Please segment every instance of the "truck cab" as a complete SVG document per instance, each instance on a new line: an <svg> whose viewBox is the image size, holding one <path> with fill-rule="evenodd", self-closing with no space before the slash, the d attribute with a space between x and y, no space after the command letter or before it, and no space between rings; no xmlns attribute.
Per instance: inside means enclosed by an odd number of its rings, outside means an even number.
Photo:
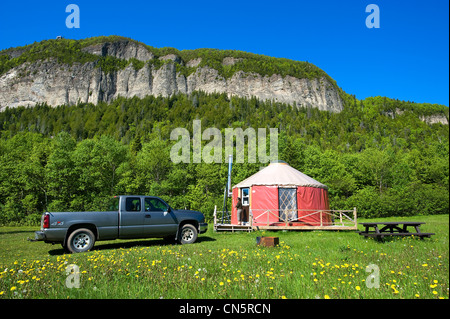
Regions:
<svg viewBox="0 0 450 319"><path fill-rule="evenodd" d="M86 212L47 212L43 214L41 221L41 230L36 232L34 241L43 241L47 243L59 243L70 252L83 252L93 248L95 241L119 239L160 238L173 239L182 244L189 244L196 241L198 235L207 231L207 226L204 215L197 211L174 209L162 199L156 196L134 195L123 195L113 197L110 201L106 211Z"/></svg>

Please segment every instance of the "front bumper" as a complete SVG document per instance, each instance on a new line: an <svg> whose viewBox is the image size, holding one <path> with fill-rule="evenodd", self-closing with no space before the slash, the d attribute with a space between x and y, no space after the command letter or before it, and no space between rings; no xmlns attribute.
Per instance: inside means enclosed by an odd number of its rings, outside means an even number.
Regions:
<svg viewBox="0 0 450 319"><path fill-rule="evenodd" d="M206 223L200 223L199 226L199 233L201 234L206 232L208 227L208 224Z"/></svg>

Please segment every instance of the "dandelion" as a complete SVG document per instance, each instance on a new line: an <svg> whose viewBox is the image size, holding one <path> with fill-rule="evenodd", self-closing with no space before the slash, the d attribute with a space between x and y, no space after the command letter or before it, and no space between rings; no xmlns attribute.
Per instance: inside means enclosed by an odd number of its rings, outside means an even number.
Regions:
<svg viewBox="0 0 450 319"><path fill-rule="evenodd" d="M325 299L330 299L329 295L325 295L324 298Z"/></svg>
<svg viewBox="0 0 450 319"><path fill-rule="evenodd" d="M360 286L356 286L355 288L358 292L359 291L361 290Z"/></svg>

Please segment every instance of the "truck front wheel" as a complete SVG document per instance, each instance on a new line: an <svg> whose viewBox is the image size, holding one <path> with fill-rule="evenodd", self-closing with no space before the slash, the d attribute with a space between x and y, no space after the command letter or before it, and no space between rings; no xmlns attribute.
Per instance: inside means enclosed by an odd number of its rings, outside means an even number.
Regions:
<svg viewBox="0 0 450 319"><path fill-rule="evenodd" d="M198 234L197 230L193 225L189 224L184 224L186 225L183 225L180 231L180 233L178 237L178 240L180 244L190 244L195 242L198 236Z"/></svg>
<svg viewBox="0 0 450 319"><path fill-rule="evenodd" d="M92 231L86 228L80 228L73 231L69 236L67 242L67 249L72 253L85 252L93 248L95 241L95 237Z"/></svg>

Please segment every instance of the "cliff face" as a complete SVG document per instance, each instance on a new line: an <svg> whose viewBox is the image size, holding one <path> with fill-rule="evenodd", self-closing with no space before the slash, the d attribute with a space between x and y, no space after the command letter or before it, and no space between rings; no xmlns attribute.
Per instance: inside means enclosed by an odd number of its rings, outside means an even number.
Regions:
<svg viewBox="0 0 450 319"><path fill-rule="evenodd" d="M9 70L0 76L0 111L6 107L29 106L44 102L53 106L64 104L75 104L79 102L90 102L96 104L101 101L108 102L118 97L145 97L146 95L167 96L178 93L190 94L199 90L209 93L217 92L240 97L256 97L262 100L270 100L302 106L314 107L333 112L340 112L343 108L343 103L336 88L324 77L311 79L277 75L265 76L256 73L239 71L229 78L223 78L216 69L207 66L199 67L201 57L183 62L176 54L170 54L158 58L163 62L160 67L147 63L141 68L136 70L131 63L126 67L117 71L104 72L95 62L64 64L58 63L55 58L24 63ZM142 61L156 59L155 55L143 46L131 41L120 41L96 44L83 48L82 51L99 56L112 56L119 59L127 60L132 58ZM177 71L177 64L196 68L188 77ZM229 65L238 62L238 59L230 58L223 59L223 65ZM19 55L17 51L10 51L9 55Z"/></svg>

